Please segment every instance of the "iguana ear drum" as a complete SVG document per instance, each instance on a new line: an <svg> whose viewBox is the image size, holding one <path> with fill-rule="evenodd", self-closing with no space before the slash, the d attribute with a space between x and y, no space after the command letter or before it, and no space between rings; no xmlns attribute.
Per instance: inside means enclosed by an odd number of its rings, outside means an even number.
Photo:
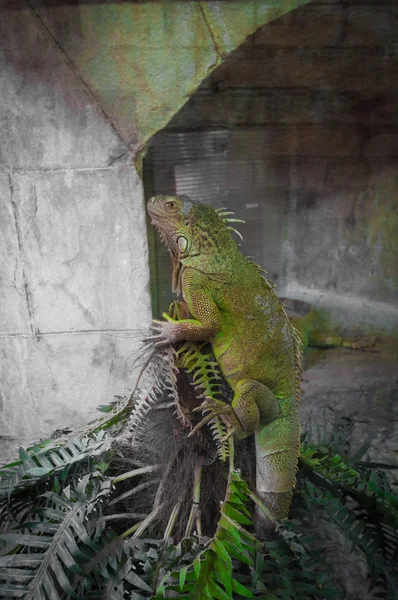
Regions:
<svg viewBox="0 0 398 600"><path fill-rule="evenodd" d="M186 238L182 236L179 236L177 242L179 251L182 255L186 250L188 245L188 242Z"/></svg>

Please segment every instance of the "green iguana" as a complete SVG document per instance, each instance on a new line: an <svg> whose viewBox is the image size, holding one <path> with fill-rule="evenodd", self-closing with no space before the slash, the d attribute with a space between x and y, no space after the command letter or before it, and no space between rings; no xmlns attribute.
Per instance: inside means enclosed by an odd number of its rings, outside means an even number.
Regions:
<svg viewBox="0 0 398 600"><path fill-rule="evenodd" d="M229 426L229 433L242 438L255 432L256 462L256 490L259 497L276 518L285 518L288 514L296 474L300 428L297 414L301 366L298 334L290 323L272 285L261 274L262 269L243 255L231 235L228 215L233 214L194 201L185 196L156 196L149 200L148 209L152 222L158 230L171 255L173 263L173 291L183 296L182 313L193 317L177 320L164 313L165 321L153 321L154 333L150 339L159 347L170 345L182 340L210 342L215 358L226 381L234 393L232 405L209 397L196 409L206 413L192 433L218 416ZM271 523L262 523L263 530L272 529Z"/></svg>

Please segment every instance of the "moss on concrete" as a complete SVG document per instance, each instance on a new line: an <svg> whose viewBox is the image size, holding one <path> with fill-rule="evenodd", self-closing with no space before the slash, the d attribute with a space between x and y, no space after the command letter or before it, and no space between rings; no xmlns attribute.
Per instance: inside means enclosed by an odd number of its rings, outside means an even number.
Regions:
<svg viewBox="0 0 398 600"><path fill-rule="evenodd" d="M138 153L152 135L165 126L174 114L181 108L203 80L222 62L227 55L264 24L303 4L309 0L263 0L224 2L213 0L194 2L183 0L161 0L153 2L82 4L61 14L63 22L52 21L50 15L47 22L69 57L124 140ZM76 26L78 19L81 39L80 43L66 47L68 39L63 40L63 33Z"/></svg>

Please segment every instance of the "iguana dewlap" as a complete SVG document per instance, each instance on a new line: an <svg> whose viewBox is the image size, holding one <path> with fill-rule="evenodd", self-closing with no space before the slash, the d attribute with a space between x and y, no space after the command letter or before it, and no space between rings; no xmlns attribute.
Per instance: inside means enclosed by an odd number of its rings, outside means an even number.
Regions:
<svg viewBox="0 0 398 600"><path fill-rule="evenodd" d="M200 425L217 415L226 420L239 436L255 433L256 445L256 492L275 517L282 518L287 517L295 480L300 431L297 413L299 387L300 355L298 338L272 286L261 274L261 270L244 256L233 239L225 218L226 214L182 196L157 196L150 199L148 209L152 222L157 228L172 257L173 263L173 291L181 293L193 318L179 320L155 321L156 334L153 339L158 345L171 344L181 340L208 341L225 379L234 392L232 407L218 400L206 400L200 408L210 411Z"/></svg>

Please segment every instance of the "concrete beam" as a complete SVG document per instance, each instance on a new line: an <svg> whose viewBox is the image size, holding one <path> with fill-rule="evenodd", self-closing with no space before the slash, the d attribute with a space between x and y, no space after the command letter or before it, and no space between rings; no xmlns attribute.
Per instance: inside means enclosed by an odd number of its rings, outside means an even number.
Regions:
<svg viewBox="0 0 398 600"><path fill-rule="evenodd" d="M133 152L140 150L154 133L163 128L194 92L202 81L221 63L227 55L260 27L305 3L309 0L262 0L223 2L214 0L191 2L185 0L129 3L109 3L53 5L43 0L32 0L31 9L35 17L53 40L58 52L62 52L93 95L122 138Z"/></svg>

